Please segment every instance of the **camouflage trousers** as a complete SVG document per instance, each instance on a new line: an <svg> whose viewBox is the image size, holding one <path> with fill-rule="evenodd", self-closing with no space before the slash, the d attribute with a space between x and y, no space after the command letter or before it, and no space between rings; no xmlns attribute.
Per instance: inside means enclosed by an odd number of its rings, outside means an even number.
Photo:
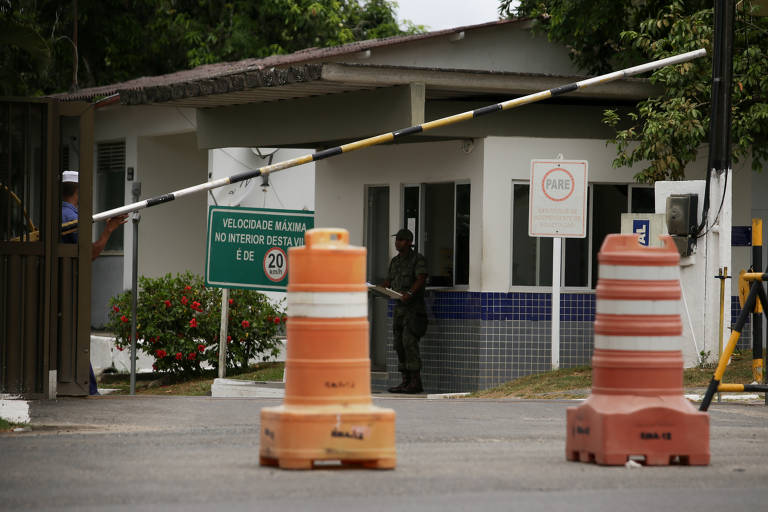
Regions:
<svg viewBox="0 0 768 512"><path fill-rule="evenodd" d="M418 308L407 308L395 307L393 313L393 323L394 347L398 356L398 371L403 372L406 370L421 370L421 361L419 349L419 340L426 332L428 321L426 312Z"/></svg>

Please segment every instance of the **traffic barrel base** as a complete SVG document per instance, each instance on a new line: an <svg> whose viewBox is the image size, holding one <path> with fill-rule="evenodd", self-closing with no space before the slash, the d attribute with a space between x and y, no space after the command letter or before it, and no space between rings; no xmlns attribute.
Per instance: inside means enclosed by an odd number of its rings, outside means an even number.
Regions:
<svg viewBox="0 0 768 512"><path fill-rule="evenodd" d="M262 408L261 420L260 465L277 466L283 469L312 469L316 462L333 460L344 466L355 466L374 469L393 469L396 464L395 441L395 415L394 410L379 408L372 405L340 406L282 406Z"/></svg>
<svg viewBox="0 0 768 512"><path fill-rule="evenodd" d="M285 399L283 405L261 409L260 464L288 469L310 469L325 461L335 461L343 465L375 469L392 469L396 466L394 410L372 406L370 383L369 332L367 297L365 248L349 246L349 232L341 229L313 229L305 234L305 246L289 248L288 269L286 344L286 376Z"/></svg>
<svg viewBox="0 0 768 512"><path fill-rule="evenodd" d="M671 237L663 236L664 248L646 248L638 244L636 235L608 235L598 255L599 277L596 293L595 346L592 361L593 372L592 394L581 406L567 409L566 460L623 466L628 460L638 459L646 465L709 465L709 415L698 411L683 395L683 359L680 347L682 331L679 273L679 255Z"/></svg>
<svg viewBox="0 0 768 512"><path fill-rule="evenodd" d="M581 406L567 408L566 458L571 461L590 462L602 465L624 465L628 460L638 458L646 465L708 465L710 460L709 445L709 419L707 414L696 410L690 402L682 396L593 395Z"/></svg>

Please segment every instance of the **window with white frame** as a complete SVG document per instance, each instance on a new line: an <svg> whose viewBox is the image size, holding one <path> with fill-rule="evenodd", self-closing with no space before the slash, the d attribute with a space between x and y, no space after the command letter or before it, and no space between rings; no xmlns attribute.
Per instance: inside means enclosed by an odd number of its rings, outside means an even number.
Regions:
<svg viewBox="0 0 768 512"><path fill-rule="evenodd" d="M403 227L410 229L414 234L414 248L426 256L429 276L427 286L461 286L469 284L469 244L470 222L470 184L466 182L442 182L403 186Z"/></svg>
<svg viewBox="0 0 768 512"><path fill-rule="evenodd" d="M621 213L654 213L654 189L649 186L621 184L594 184L589 185L587 226L589 234L584 238L566 238L562 245L562 287L594 288L597 280L597 254L607 234L620 232ZM512 241L511 262L512 286L552 286L552 238L528 237L529 187L528 182L514 182L512 193Z"/></svg>

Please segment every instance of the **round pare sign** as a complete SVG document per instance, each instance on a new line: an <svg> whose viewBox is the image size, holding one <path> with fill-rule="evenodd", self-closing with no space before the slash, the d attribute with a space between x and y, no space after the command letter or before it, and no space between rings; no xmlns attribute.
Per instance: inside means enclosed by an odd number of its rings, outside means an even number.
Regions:
<svg viewBox="0 0 768 512"><path fill-rule="evenodd" d="M274 282L278 282L283 280L287 273L287 257L285 251L279 247L271 247L265 254L263 262L263 267L265 275L268 279Z"/></svg>
<svg viewBox="0 0 768 512"><path fill-rule="evenodd" d="M546 172L542 180L542 190L545 196L550 200L558 202L566 200L573 194L576 184L573 175L567 170L560 167L556 167Z"/></svg>

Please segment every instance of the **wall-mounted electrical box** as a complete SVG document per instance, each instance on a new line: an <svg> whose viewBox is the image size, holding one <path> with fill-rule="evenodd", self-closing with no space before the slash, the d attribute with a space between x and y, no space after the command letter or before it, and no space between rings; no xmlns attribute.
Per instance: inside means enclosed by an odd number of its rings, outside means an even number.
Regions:
<svg viewBox="0 0 768 512"><path fill-rule="evenodd" d="M696 245L696 232L698 224L697 208L698 206L698 195L694 194L673 194L666 198L666 221L668 233L671 235L677 246L679 253L683 256L689 256L694 253Z"/></svg>

